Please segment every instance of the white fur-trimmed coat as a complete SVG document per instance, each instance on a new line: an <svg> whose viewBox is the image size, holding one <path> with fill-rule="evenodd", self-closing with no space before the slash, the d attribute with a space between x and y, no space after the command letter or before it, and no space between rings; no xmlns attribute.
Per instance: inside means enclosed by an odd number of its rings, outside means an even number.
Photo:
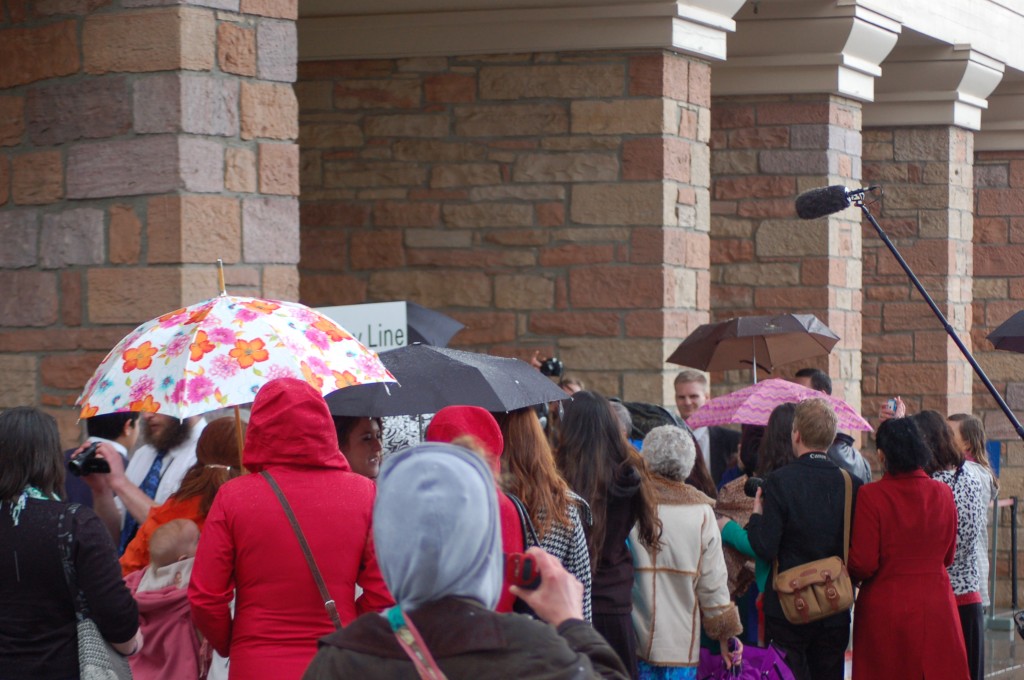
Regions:
<svg viewBox="0 0 1024 680"><path fill-rule="evenodd" d="M699 627L702 623L710 637L720 640L742 633L738 612L730 598L721 537L713 510L714 501L687 484L654 478L658 496L658 513L663 525L660 548L650 553L640 542L635 528L630 536L635 568L633 592L633 622L638 638L638 657L653 665L674 666L696 666L699 660L700 636Z"/></svg>

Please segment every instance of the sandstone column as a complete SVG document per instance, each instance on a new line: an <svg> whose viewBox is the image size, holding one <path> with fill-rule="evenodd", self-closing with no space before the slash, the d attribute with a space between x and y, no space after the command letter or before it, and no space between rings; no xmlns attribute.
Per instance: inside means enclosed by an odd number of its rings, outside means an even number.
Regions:
<svg viewBox="0 0 1024 680"><path fill-rule="evenodd" d="M1008 72L988 100L988 109L982 113L982 128L975 135L974 179L973 298L970 330L974 354L1013 412L1020 418L1024 411L1024 355L993 349L986 336L1004 321L1024 308L1024 133L1024 80L1019 71ZM998 458L1001 498L1024 495L1024 445L1001 410L981 384L975 380L972 412L983 419L987 438L1000 443ZM996 607L1008 607L1010 603L1010 562L1009 509L1005 509L1001 518L999 539L1000 557L993 565L1001 581L992 597Z"/></svg>
<svg viewBox="0 0 1024 680"><path fill-rule="evenodd" d="M799 220L793 202L801 192L829 185L861 186L861 103L871 100L878 66L895 43L901 26L889 17L849 7L837 7L827 13L804 17L799 6L763 3L756 19L750 7L738 14L738 30L730 46L730 59L713 70L712 135L712 311L716 320L752 314L813 313L842 338L829 356L782 367L777 374L786 378L802 366L819 366L832 376L836 394L860 406L861 354L861 246L860 213L853 209L812 221ZM750 383L749 371L730 376L733 383ZM817 38L809 43L801 37L813 34Z"/></svg>
<svg viewBox="0 0 1024 680"><path fill-rule="evenodd" d="M0 236L9 244L0 255L0 368L9 376L0 407L42 403L59 417L66 442L78 439L73 401L98 362L128 330L152 316L217 294L216 258L223 258L231 292L295 299L298 293L298 182L297 105L292 89L296 60L296 0L219 0L199 5L127 0L121 3L8 3L0 30Z"/></svg>
<svg viewBox="0 0 1024 680"><path fill-rule="evenodd" d="M970 347L973 264L974 131L980 126L980 106L1002 78L1003 64L968 48L901 47L894 51L879 82L875 104L865 108L865 182L883 186L884 198L873 211L958 335ZM865 335L865 398L873 407L891 395L907 395L910 410L933 409L942 413L971 412L973 370L869 224L864 227Z"/></svg>
<svg viewBox="0 0 1024 680"><path fill-rule="evenodd" d="M310 19L304 26L299 83L302 159L302 297L313 305L407 298L444 310L468 324L455 342L506 355L556 354L593 389L631 399L670 403L670 374L663 361L680 340L708 317L710 62L724 57L724 37L738 2L732 2L717 15L674 6L608 23L624 7L460 13L418 20L430 30L405 31L405 18L369 16Z"/></svg>

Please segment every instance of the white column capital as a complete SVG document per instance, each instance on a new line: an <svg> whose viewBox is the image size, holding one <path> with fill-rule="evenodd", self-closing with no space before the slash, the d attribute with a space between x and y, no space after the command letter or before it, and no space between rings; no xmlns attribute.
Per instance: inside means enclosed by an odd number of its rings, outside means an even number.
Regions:
<svg viewBox="0 0 1024 680"><path fill-rule="evenodd" d="M831 6L808 0L795 0L791 2L762 1L746 5L737 16L737 30L728 40L729 57L727 62L715 65L712 81L712 94L717 95L745 95L830 93L862 101L872 101L874 81L881 73L879 66L895 45L901 30L900 18L865 6L854 0L842 0Z"/></svg>
<svg viewBox="0 0 1024 680"><path fill-rule="evenodd" d="M1024 150L1024 72L1013 70L1007 70L1003 79L995 90L988 98L988 109L981 113L981 129L975 136L975 151L993 151Z"/></svg>
<svg viewBox="0 0 1024 680"><path fill-rule="evenodd" d="M897 47L883 65L883 74L876 84L875 102L864 107L863 126L898 126L951 125L973 130L981 129L982 111L988 107L987 99L1003 78L1004 64L966 45L913 44Z"/></svg>
<svg viewBox="0 0 1024 680"><path fill-rule="evenodd" d="M356 0L342 4L332 0L302 0L299 23L299 61L380 58L624 49L667 49L714 61L725 59L726 34L736 29L732 17L745 0L619 0L605 3L585 0L455 0L432 4L439 9L425 9L422 0Z"/></svg>

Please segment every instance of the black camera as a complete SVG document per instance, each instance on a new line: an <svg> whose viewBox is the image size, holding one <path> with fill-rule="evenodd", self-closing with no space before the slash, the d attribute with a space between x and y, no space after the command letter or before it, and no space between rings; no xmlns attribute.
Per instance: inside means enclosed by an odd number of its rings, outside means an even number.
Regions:
<svg viewBox="0 0 1024 680"><path fill-rule="evenodd" d="M541 361L539 369L543 375L551 377L562 377L564 370L564 365L562 361L555 357L551 357Z"/></svg>
<svg viewBox="0 0 1024 680"><path fill-rule="evenodd" d="M110 468L109 463L103 459L96 456L99 442L92 442L89 446L82 451L78 456L69 460L67 465L68 469L73 475L83 477L95 473L110 473Z"/></svg>
<svg viewBox="0 0 1024 680"><path fill-rule="evenodd" d="M744 494L748 497L752 498L756 497L757 490L762 488L765 482L763 478L752 476L747 479L744 485Z"/></svg>

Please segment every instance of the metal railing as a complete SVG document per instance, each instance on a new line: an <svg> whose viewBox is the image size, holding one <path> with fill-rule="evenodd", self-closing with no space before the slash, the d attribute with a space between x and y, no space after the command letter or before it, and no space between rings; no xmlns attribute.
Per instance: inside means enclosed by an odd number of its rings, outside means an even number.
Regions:
<svg viewBox="0 0 1024 680"><path fill-rule="evenodd" d="M1012 621L1004 618L997 619L995 613L997 564L1000 509L1006 507L1011 507L1010 524L1010 540L1011 544L1010 561L1011 583L1011 613L1018 610L1018 575L1017 552L1018 540L1017 533L1018 523L1017 516L1018 498L1014 496L1007 499L1000 499L991 503L992 509L992 524L993 528L988 579L989 583L990 604L988 615L988 628L1012 629Z"/></svg>

